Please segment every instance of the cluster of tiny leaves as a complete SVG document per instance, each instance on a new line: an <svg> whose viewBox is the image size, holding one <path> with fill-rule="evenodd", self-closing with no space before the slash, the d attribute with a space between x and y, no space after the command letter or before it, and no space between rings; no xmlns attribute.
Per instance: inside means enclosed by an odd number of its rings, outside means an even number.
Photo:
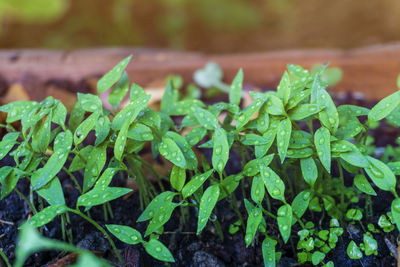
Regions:
<svg viewBox="0 0 400 267"><path fill-rule="evenodd" d="M370 145L369 130L386 118L392 122L400 121L400 91L391 94L371 109L350 105L336 106L326 89L328 84L322 78L326 65L313 74L297 65L288 65L275 92L249 92L254 101L245 108L241 107L243 71L239 71L228 89L229 101L207 105L195 97L180 97L176 78L169 78L158 112L147 107L150 98L141 87L135 84L129 85L129 78L124 70L129 61L129 56L98 81L98 94L110 89L109 101L114 110L105 109L99 96L90 94L78 94L78 100L67 121L65 108L61 102L50 97L41 102L19 101L0 107L0 111L7 112L7 128L14 129L11 124L20 120L21 130L9 132L0 143L2 157L9 153L13 157L17 166L0 168L1 198L5 197L14 189L18 179L25 177L31 182L33 190L48 202L49 206L33 216L28 223L36 227L46 224L56 216L69 212L79 213L79 206L87 210L96 205L101 205L126 194L131 190L108 186L116 172L125 172L138 181L140 194L146 195L142 170L146 164L140 156L141 149L149 142L154 157L163 157L173 165L169 179L171 190L162 192L149 203L137 221L149 223L144 235L129 226L107 225L109 232L122 241L131 244L141 243L149 254L162 261L175 261L168 249L157 239L176 207L194 207L198 215L197 234L201 233L211 219L215 225L218 218L217 203L225 199L229 201L243 225L246 246L255 245L262 236L262 251L265 264L273 267L281 255L275 249L279 239L286 243L291 237L294 224L306 230L302 217L307 211L326 212L331 217L341 221L345 216L348 201L343 181L343 168L354 178L354 188L367 195L376 195L378 189L393 192L392 214L396 224L400 229L400 202L396 190L396 177L399 173L399 157L394 161L377 159ZM61 185L57 175L63 169L71 173L83 170L83 182L75 209L66 206ZM234 154L240 154L242 167L240 172L228 176L227 169L229 158ZM213 152L209 163L203 156L200 161L196 153L200 149L209 149ZM240 214L235 193L242 191L241 205L246 207L247 217ZM130 102L118 112L118 107L128 93ZM323 257L317 252L311 262L323 263ZM90 131L95 133L95 143L87 143ZM276 221L279 234L266 226ZM334 177L333 168L339 169L340 177ZM174 120L179 115L181 125L175 125ZM107 150L114 152L111 159L107 157ZM68 170L64 164L70 159L71 163ZM336 186L339 180L339 190L330 190Z"/></svg>

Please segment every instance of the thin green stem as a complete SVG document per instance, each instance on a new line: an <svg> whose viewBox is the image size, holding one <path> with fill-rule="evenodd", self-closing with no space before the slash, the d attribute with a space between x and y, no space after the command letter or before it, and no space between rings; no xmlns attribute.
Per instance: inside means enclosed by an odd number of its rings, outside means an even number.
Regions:
<svg viewBox="0 0 400 267"><path fill-rule="evenodd" d="M108 216L107 211L106 204L104 204L102 205L103 209L104 219L106 223L108 220Z"/></svg>
<svg viewBox="0 0 400 267"><path fill-rule="evenodd" d="M33 204L31 203L30 202L25 196L26 195L24 195L15 187L14 189L17 193L27 204L33 213L36 214L37 212L37 211Z"/></svg>
<svg viewBox="0 0 400 267"><path fill-rule="evenodd" d="M7 257L1 248L0 249L0 255L1 257L4 261L7 267L12 267L12 266L9 261Z"/></svg>
<svg viewBox="0 0 400 267"><path fill-rule="evenodd" d="M338 159L337 162L339 170L340 177L341 183L341 196L340 194L341 206L343 207L345 199L344 200L345 195L345 191L344 178L343 169Z"/></svg>
<svg viewBox="0 0 400 267"><path fill-rule="evenodd" d="M63 165L63 169L69 176L74 183L76 187L80 194L82 194L82 189L74 175L65 167Z"/></svg>
<svg viewBox="0 0 400 267"><path fill-rule="evenodd" d="M80 216L84 219L86 220L94 226L106 237L113 249L119 262L123 265L124 265L124 262L113 241L110 236L105 230L104 228L103 228L95 221L81 212L80 210L76 209L74 210L72 210L70 211Z"/></svg>

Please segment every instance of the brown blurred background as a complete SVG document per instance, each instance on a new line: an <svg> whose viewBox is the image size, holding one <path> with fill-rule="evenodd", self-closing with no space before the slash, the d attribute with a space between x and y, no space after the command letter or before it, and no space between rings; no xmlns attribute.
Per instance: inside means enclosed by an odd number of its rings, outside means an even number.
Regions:
<svg viewBox="0 0 400 267"><path fill-rule="evenodd" d="M116 46L126 46L167 48L214 53L246 52L298 48L351 48L400 40L400 0L363 1L357 0L337 0L333 1L313 0L302 1L290 0L144 0L0 0L0 48L42 48L71 49L89 47Z"/></svg>

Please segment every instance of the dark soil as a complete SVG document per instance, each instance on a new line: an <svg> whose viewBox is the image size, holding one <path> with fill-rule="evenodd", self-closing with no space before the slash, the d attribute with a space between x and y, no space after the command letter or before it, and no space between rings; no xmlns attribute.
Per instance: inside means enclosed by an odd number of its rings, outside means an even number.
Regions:
<svg viewBox="0 0 400 267"><path fill-rule="evenodd" d="M261 240L256 237L254 242L247 249L244 242L243 230L233 235L228 233L229 225L237 220L237 216L226 200L218 204L216 213L224 233L224 239L221 240L214 226L210 221L200 236L196 236L197 217L193 208L184 223L179 208L174 212L170 220L165 226L165 232L160 238L163 243L167 245L177 261L169 266L199 266L203 267L242 266L263 266L261 250ZM359 244L362 240L362 231L358 225L350 225L344 228L344 234L340 237L336 248L327 255L328 259L333 261L336 266L396 266L396 261L388 247L387 243L395 245L398 234L397 230L383 234L373 234L378 242L379 254L375 256L364 257L360 260L349 260L346 251L348 243L353 239ZM15 258L14 252L18 233L18 227L32 214L25 202L14 192L0 202L0 245L12 263ZM92 217L102 225L106 224L115 224L128 225L144 233L148 223L135 223L141 212L138 193L136 192L127 198L121 198L111 202L114 217L108 221L104 221L103 211L101 207L93 207L90 211ZM68 227L72 229L74 241L78 246L95 252L115 265L119 266L107 240L92 225L71 213L71 223ZM165 264L154 259L146 253L141 245L128 245L116 240L116 244L126 262L126 266L165 266ZM370 222L376 223L380 215L390 210L390 205L393 198L391 194L379 190L379 195L372 198L373 208L375 216L362 222L365 226ZM64 257L65 253L55 251L36 253L26 261L26 266L46 266ZM381 146L395 143L395 138L400 135L399 131L384 125L372 133ZM78 192L74 187L72 182L65 173L59 173L59 177L62 183L68 206L73 207L78 196ZM297 257L289 241L287 245L277 244L282 254L279 266L297 266ZM62 240L60 221L57 219L43 227L43 236ZM350 94L341 99L338 95L335 99L339 102L368 106L375 104L363 101ZM227 167L229 173L236 173L241 170L239 157L232 152ZM267 219L267 232L273 236L278 236L279 232L275 222ZM29 185L26 180L21 179L17 187L23 194L28 195ZM112 186L124 186L125 182L118 174L113 181ZM0 166L13 165L13 160L7 157L0 161ZM296 224L293 228L293 244L297 244L297 237L295 233L301 228ZM246 215L243 202L238 202L239 208ZM209 158L212 154L207 150L202 151ZM277 202L272 201L273 207L280 207ZM322 224L328 225L328 217ZM78 180L82 180L78 173ZM312 216L311 213L304 216ZM349 184L353 183L348 179Z"/></svg>

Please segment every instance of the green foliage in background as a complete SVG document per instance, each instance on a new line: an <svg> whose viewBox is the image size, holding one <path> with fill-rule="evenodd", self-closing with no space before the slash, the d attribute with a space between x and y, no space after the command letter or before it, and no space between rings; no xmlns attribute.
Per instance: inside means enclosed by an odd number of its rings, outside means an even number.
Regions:
<svg viewBox="0 0 400 267"><path fill-rule="evenodd" d="M379 231L372 223L366 230L361 220L365 216L372 218L371 196L387 191L394 195L390 215L382 215L377 223L384 232L391 232L395 225L400 229L400 199L397 193L396 176L400 175L400 151L398 147L388 147L383 156L377 158L369 131L385 118L399 120L400 90L388 96L371 109L350 105L336 106L326 89L329 79L323 79L326 65L311 73L299 66L288 64L276 91L250 92L254 102L244 108L240 106L244 75L240 69L231 84L221 86L228 94L229 102L220 102L208 105L194 96L192 88L185 96L180 96L178 88L182 83L178 77L170 76L158 112L147 107L150 97L139 85L129 82L129 77L124 70L132 57L127 57L101 78L97 83L98 95L78 94L78 101L67 120L67 108L59 101L50 97L41 102L17 101L0 107L0 111L7 113L6 125L0 125L9 131L0 143L1 159L8 154L14 158L16 167L6 166L0 168L1 200L15 190L27 203L35 215L20 227L22 241L27 234L39 240L27 248L21 244L17 249L17 262L22 263L28 254L50 247L74 252L73 247L41 239L30 228L43 226L60 216L64 240L73 243L72 231L63 225L70 223L69 214L78 215L96 227L109 241L118 259L122 260L110 234L127 244L141 244L150 255L161 261L174 262L174 256L159 239L173 213L180 213L181 224L187 222L190 208L197 216L197 226L194 230L199 236L211 222L222 240L224 238L218 207L221 202L229 203L236 216L236 222L229 227L230 234L242 232L246 246L261 246L265 266L275 266L281 256L280 249L298 235L297 250L299 263L310 262L315 265L333 266L333 262L326 261L326 255L335 248L344 227L359 223L364 230L363 243L350 242L347 251L350 258L354 259L378 253L377 243L373 236ZM137 182L143 211L137 221L148 223L143 234L130 226L110 224L102 226L90 217L90 208L102 204L106 222L114 215L109 202L129 193L131 189L109 186L117 173ZM155 158L162 157L173 164L169 177L160 176L140 155L147 144ZM80 194L74 207L67 206L58 176L61 171L66 172ZM220 85L221 74L212 69L199 71L203 85ZM240 155L242 170L229 176L226 171L230 155L235 152ZM40 200L40 205L18 191L16 185L21 178L30 181L30 196L36 194ZM329 227L322 228L309 220L310 211L330 220ZM199 160L194 151L200 148L212 148L212 156L209 163L204 157ZM105 109L98 94L108 90L112 110ZM355 181L350 187L344 184L344 169ZM146 178L146 173L152 173L156 178L160 191ZM75 174L83 169L83 181L78 181ZM176 125L173 120L177 115L182 117L181 125ZM129 103L121 107L121 100L129 96ZM358 203L361 195L366 199L364 207ZM22 127L18 130L11 125L19 121ZM95 139L90 142L89 132L95 132ZM107 157L107 150L113 152L111 157ZM65 162L72 162L67 169ZM83 258L91 254L82 253Z"/></svg>

